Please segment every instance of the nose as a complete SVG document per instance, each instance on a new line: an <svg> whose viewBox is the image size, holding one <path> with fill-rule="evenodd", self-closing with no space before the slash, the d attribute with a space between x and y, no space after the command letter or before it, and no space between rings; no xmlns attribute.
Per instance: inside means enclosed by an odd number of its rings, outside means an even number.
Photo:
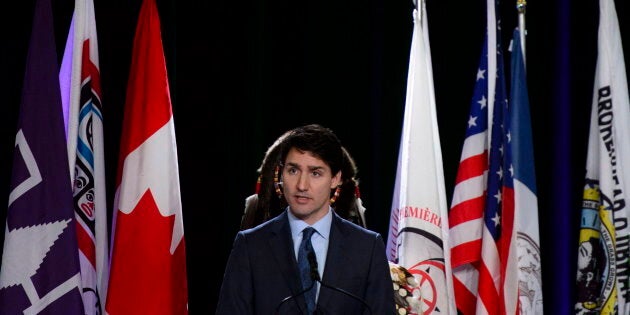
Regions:
<svg viewBox="0 0 630 315"><path fill-rule="evenodd" d="M300 191L304 191L308 190L309 183L308 182L308 175L304 173L301 173L299 176L297 183L297 189Z"/></svg>

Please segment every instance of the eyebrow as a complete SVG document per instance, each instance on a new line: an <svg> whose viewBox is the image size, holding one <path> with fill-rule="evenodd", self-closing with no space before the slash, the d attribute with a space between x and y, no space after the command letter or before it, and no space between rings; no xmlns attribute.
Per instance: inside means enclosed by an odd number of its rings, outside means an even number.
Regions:
<svg viewBox="0 0 630 315"><path fill-rule="evenodd" d="M310 171L321 170L325 170L325 167L323 166L307 166L307 167ZM294 163L288 162L287 165L292 167L299 168L301 166L296 163Z"/></svg>

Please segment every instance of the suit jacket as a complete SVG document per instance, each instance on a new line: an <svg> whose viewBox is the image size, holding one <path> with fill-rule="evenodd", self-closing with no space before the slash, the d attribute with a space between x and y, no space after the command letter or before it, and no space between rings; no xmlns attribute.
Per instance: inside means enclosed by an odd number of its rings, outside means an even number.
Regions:
<svg viewBox="0 0 630 315"><path fill-rule="evenodd" d="M216 313L220 315L243 315L306 314L306 306L303 294L299 294L302 290L287 213L286 211L276 217L256 227L239 232L235 239L225 272ZM315 314L357 315L362 314L388 315L395 313L393 286L383 240L381 235L343 219L333 212L333 217L326 261ZM364 306L364 302L369 305L369 309Z"/></svg>

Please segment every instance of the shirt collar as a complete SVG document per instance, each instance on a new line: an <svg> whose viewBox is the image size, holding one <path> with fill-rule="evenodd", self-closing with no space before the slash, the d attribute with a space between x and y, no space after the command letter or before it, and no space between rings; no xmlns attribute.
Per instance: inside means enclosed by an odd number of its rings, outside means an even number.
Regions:
<svg viewBox="0 0 630 315"><path fill-rule="evenodd" d="M327 214L314 224L311 226L316 230L319 235L325 239L328 239L329 237L333 216L333 209L329 207L329 210ZM287 212L292 235L293 239L297 238L304 228L310 226L304 222L291 213L291 212L287 207Z"/></svg>

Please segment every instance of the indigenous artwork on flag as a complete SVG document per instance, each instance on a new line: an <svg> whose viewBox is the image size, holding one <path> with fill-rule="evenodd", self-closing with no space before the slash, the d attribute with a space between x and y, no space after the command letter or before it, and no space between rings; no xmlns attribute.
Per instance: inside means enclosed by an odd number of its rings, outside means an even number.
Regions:
<svg viewBox="0 0 630 315"><path fill-rule="evenodd" d="M588 181L585 187L582 205L582 216L578 252L577 278L576 283L578 288L577 295L576 314L598 314L601 307L600 295L607 296L611 296L614 287L614 279L609 272L606 271L610 258L614 253L607 248L606 243L610 243L614 229L609 217L603 220L605 228L602 230L602 220L599 216L600 200L599 185L597 181Z"/></svg>
<svg viewBox="0 0 630 315"><path fill-rule="evenodd" d="M598 53L593 92L584 189L581 213L582 215L579 238L577 269L577 300L575 306L575 314L601 315L626 314L630 313L630 227L628 223L630 207L630 131L630 103L620 31L614 0L599 0Z"/></svg>
<svg viewBox="0 0 630 315"><path fill-rule="evenodd" d="M67 128L67 141L70 175L73 180L74 209L77 222L77 231L81 272L81 280L85 313L89 315L103 314L109 275L109 260L105 176L103 121L96 25L93 0L76 0L59 76L62 93L62 100Z"/></svg>
<svg viewBox="0 0 630 315"><path fill-rule="evenodd" d="M404 119L399 152L396 178L390 218L390 229L387 244L387 256L389 260L407 269L417 280L419 292L412 292L413 298L417 300L420 309L408 307L407 314L456 314L451 292L449 252L445 250L448 237L448 218L440 142L437 121L426 9L424 1L420 1L417 8L413 13L414 26L409 65Z"/></svg>

